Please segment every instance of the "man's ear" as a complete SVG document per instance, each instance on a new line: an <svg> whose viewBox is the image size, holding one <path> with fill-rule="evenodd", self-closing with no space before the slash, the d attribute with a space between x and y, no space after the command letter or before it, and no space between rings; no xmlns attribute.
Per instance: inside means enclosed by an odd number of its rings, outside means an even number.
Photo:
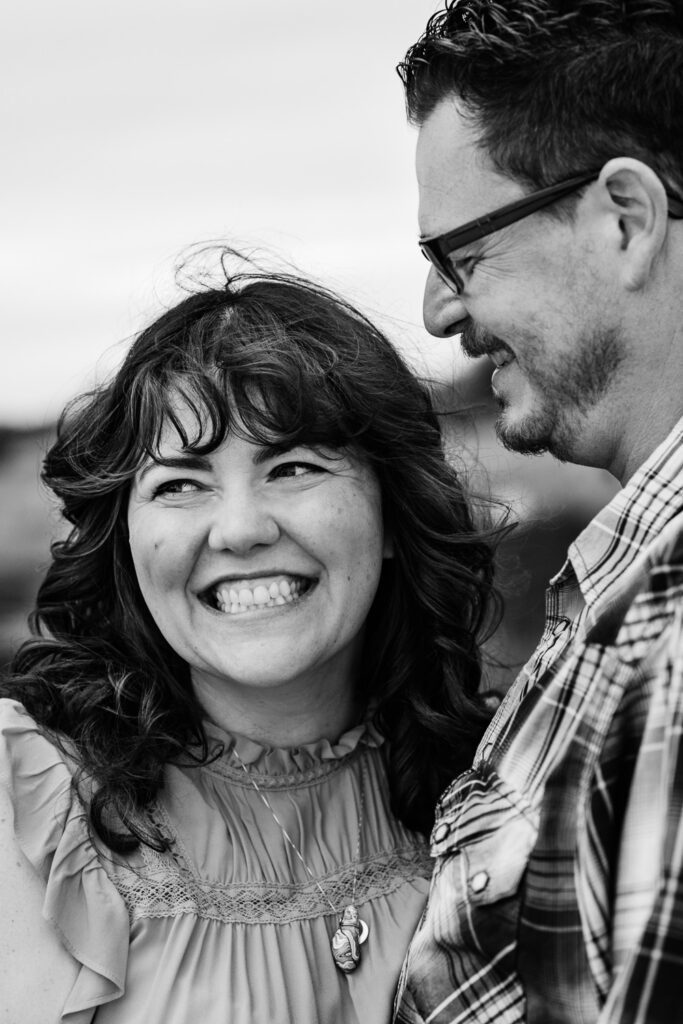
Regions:
<svg viewBox="0 0 683 1024"><path fill-rule="evenodd" d="M636 290L644 286L650 277L659 254L664 246L668 225L668 211L667 198L663 183L656 173L642 161L626 157L610 159L603 167L598 179L598 199L605 213L611 216L614 228L610 235L619 249L622 281L627 290Z"/></svg>

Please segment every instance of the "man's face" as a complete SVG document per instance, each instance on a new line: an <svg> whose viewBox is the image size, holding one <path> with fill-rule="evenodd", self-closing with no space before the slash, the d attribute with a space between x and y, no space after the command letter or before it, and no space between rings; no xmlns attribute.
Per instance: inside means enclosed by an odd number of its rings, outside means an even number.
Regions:
<svg viewBox="0 0 683 1024"><path fill-rule="evenodd" d="M488 355L495 365L491 387L501 409L497 425L499 437L507 447L524 452L550 451L560 458L581 462L588 438L595 438L596 423L605 424L605 413L614 374L624 355L609 286L600 280L597 240L577 210L577 219L556 219L537 212L454 253L464 288L458 296L431 268L425 292L424 315L428 331L438 336L460 333L463 349L469 356ZM417 151L420 232L425 238L441 234L524 196L526 190L515 180L499 173L477 141L475 130L453 102L444 101L421 127Z"/></svg>

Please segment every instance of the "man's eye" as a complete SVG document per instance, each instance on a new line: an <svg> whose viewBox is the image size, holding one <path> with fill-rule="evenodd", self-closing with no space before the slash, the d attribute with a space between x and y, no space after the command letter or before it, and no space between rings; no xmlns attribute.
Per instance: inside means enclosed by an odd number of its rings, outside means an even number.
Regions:
<svg viewBox="0 0 683 1024"><path fill-rule="evenodd" d="M326 472L325 468L317 464L299 461L294 463L293 461L279 464L270 471L270 476L275 479L282 478L289 478L302 477L307 475L318 474Z"/></svg>
<svg viewBox="0 0 683 1024"><path fill-rule="evenodd" d="M470 276L479 261L481 257L473 256L465 256L463 257L455 258L451 257L451 262L455 270L460 274L466 276Z"/></svg>
<svg viewBox="0 0 683 1024"><path fill-rule="evenodd" d="M159 496L168 495L181 495L195 493L199 488L198 482L188 479L177 479L173 480L165 481L156 486L153 493L154 498Z"/></svg>

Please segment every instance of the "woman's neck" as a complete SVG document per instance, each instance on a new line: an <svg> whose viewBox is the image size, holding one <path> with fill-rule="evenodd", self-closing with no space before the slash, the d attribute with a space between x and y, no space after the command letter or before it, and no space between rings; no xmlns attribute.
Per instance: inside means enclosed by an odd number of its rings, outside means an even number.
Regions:
<svg viewBox="0 0 683 1024"><path fill-rule="evenodd" d="M193 673L193 687L198 701L211 721L227 732L242 735L264 745L282 748L293 747L325 738L333 742L345 731L358 722L361 711L348 684L338 687L323 684L294 687L245 687Z"/></svg>

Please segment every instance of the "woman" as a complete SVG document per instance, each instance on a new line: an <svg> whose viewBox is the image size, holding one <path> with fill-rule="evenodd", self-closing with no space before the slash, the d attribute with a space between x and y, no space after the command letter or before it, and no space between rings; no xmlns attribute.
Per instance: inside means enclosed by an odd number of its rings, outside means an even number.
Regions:
<svg viewBox="0 0 683 1024"><path fill-rule="evenodd" d="M191 295L141 333L112 382L67 409L45 463L44 479L60 499L72 533L57 545L32 620L35 636L20 649L3 690L0 759L8 797L1 847L5 916L19 919L3 938L4 985L22 1021L112 1024L381 1021L387 1019L403 953L426 898L430 866L425 843L436 798L455 773L466 767L489 716L477 691L480 669L476 638L490 598L491 554L472 524L460 483L445 461L428 397L385 338L358 312L325 290L298 278L244 270L222 288Z"/></svg>

